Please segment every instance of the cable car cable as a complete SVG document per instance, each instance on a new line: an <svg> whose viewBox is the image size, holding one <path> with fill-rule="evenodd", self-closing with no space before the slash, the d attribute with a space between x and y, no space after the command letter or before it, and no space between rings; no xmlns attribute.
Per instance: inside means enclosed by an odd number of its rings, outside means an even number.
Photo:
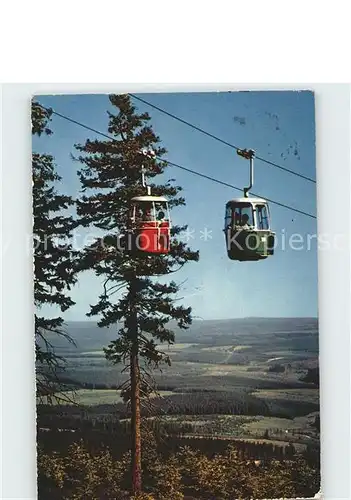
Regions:
<svg viewBox="0 0 351 500"><path fill-rule="evenodd" d="M160 160L170 165L193 174L207 179L211 181L242 192L242 189L237 187L233 185L217 179L213 177L201 173L180 165L168 160L159 157L155 157ZM114 141L116 139L111 136L95 129L60 113L55 111L51 108L47 108L40 104L41 107L47 111L79 126ZM301 214L307 216L316 220L316 216L307 212L300 210L280 202L275 201L271 199L264 198L269 202L276 205ZM251 193L255 196L259 197L261 196L253 193Z"/></svg>
<svg viewBox="0 0 351 500"><path fill-rule="evenodd" d="M141 98L129 93L128 95L137 100L141 102L178 121L216 140L221 143L230 147L237 150L240 148L231 143L226 141L183 119ZM305 180L316 184L316 180L282 166L274 162L265 159L257 155L255 158L271 166L273 166L286 172L304 179Z"/></svg>
<svg viewBox="0 0 351 500"><path fill-rule="evenodd" d="M174 163L168 160L164 160L169 164L176 167L189 172L217 183L236 190L242 192L242 188L239 188L233 185L217 179L195 171ZM290 206L273 200L266 197L264 197L265 200L271 203L279 206L296 212L314 219L317 219L314 215L296 208ZM251 195L256 197L261 198L261 195L256 194L251 191Z"/></svg>

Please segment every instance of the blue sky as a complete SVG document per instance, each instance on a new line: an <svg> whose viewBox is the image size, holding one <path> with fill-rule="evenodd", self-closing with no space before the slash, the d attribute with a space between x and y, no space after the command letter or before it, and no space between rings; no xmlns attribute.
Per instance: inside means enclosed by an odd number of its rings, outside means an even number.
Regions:
<svg viewBox="0 0 351 500"><path fill-rule="evenodd" d="M274 256L260 262L235 262L227 259L223 232L224 206L229 199L240 196L240 192L170 166L166 173L167 178L173 178L182 186L187 205L172 212L173 223L187 224L194 233L188 244L200 251L200 262L187 265L173 277L180 281L187 280L182 291L186 304L192 306L194 315L206 319L258 316L272 317L317 316L317 247L315 237L308 246L308 235L315 235L317 230L316 220L275 205L270 205L272 225L277 234L277 248ZM312 92L257 91L253 92L144 94L138 95L153 104L241 148L253 148L259 156L315 179L315 142L314 97ZM154 129L168 151L166 159L242 188L248 184L248 162L240 158L232 148L226 146L138 101L133 102L140 112L149 111ZM54 115L51 126L54 134L48 137L34 138L33 146L36 151L48 152L55 157L58 172L63 179L59 189L75 197L80 195L80 186L77 175L78 164L71 160L70 154L75 152L73 146L97 135ZM316 185L256 160L253 192L316 215ZM40 103L102 132L107 133L107 109L112 110L107 95L58 95L36 97ZM101 281L91 273L83 273L71 295L77 304L64 314L67 320L85 320L90 304L94 304L101 291ZM288 240L294 234L299 234L304 242L297 251L289 247ZM203 231L207 231L209 236L205 241Z"/></svg>

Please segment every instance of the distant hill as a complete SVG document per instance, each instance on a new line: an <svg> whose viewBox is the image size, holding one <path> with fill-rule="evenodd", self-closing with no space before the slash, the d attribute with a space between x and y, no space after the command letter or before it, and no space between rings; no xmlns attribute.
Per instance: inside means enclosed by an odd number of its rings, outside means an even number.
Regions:
<svg viewBox="0 0 351 500"><path fill-rule="evenodd" d="M226 345L238 338L242 343L256 344L271 342L278 345L281 340L288 341L292 348L302 343L306 349L315 351L318 347L318 320L314 318L241 318L237 319L207 320L195 320L188 330L180 330L176 324L169 324L176 332L176 342L186 342L204 344ZM112 340L116 338L119 325L108 328L99 328L95 321L66 322L65 328L68 334L75 340L77 347L68 344L66 340L55 335L52 336L52 341L57 351L66 352L74 351L78 352L100 350Z"/></svg>

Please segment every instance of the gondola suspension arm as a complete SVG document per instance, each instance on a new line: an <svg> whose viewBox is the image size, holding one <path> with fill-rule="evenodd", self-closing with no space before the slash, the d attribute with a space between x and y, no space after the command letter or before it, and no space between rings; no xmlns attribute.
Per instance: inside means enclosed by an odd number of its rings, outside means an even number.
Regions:
<svg viewBox="0 0 351 500"><path fill-rule="evenodd" d="M237 154L242 157L250 160L250 184L248 187L244 188L244 197L248 197L249 196L249 192L253 185L253 163L255 155L255 151L251 149L237 149Z"/></svg>

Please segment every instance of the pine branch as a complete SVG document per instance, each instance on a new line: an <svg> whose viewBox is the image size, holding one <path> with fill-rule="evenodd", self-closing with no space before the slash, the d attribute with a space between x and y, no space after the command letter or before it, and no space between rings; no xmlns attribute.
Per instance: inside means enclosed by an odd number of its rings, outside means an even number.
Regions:
<svg viewBox="0 0 351 500"><path fill-rule="evenodd" d="M33 152L32 157L33 187L33 229L34 237L33 241L34 253L34 295L35 305L38 310L45 305L56 305L63 311L71 307L74 303L67 293L72 285L76 282L76 274L74 268L78 253L73 251L72 245L63 245L61 238L71 238L72 232L77 226L77 222L64 212L75 203L70 197L57 193L54 184L61 180L55 169L54 158L50 155ZM35 315L35 331L37 374L37 388L39 393L46 393L52 403L53 399L57 401L63 398L56 393L65 389L63 382L58 379L58 374L63 368L64 358L56 354L52 341L48 339L48 334L55 334L64 338L69 342L74 343L70 336L62 328L63 321L61 317L51 319ZM41 107L35 100L32 104L32 133L39 136L44 133L49 135L53 132L46 126L51 118L52 112Z"/></svg>

